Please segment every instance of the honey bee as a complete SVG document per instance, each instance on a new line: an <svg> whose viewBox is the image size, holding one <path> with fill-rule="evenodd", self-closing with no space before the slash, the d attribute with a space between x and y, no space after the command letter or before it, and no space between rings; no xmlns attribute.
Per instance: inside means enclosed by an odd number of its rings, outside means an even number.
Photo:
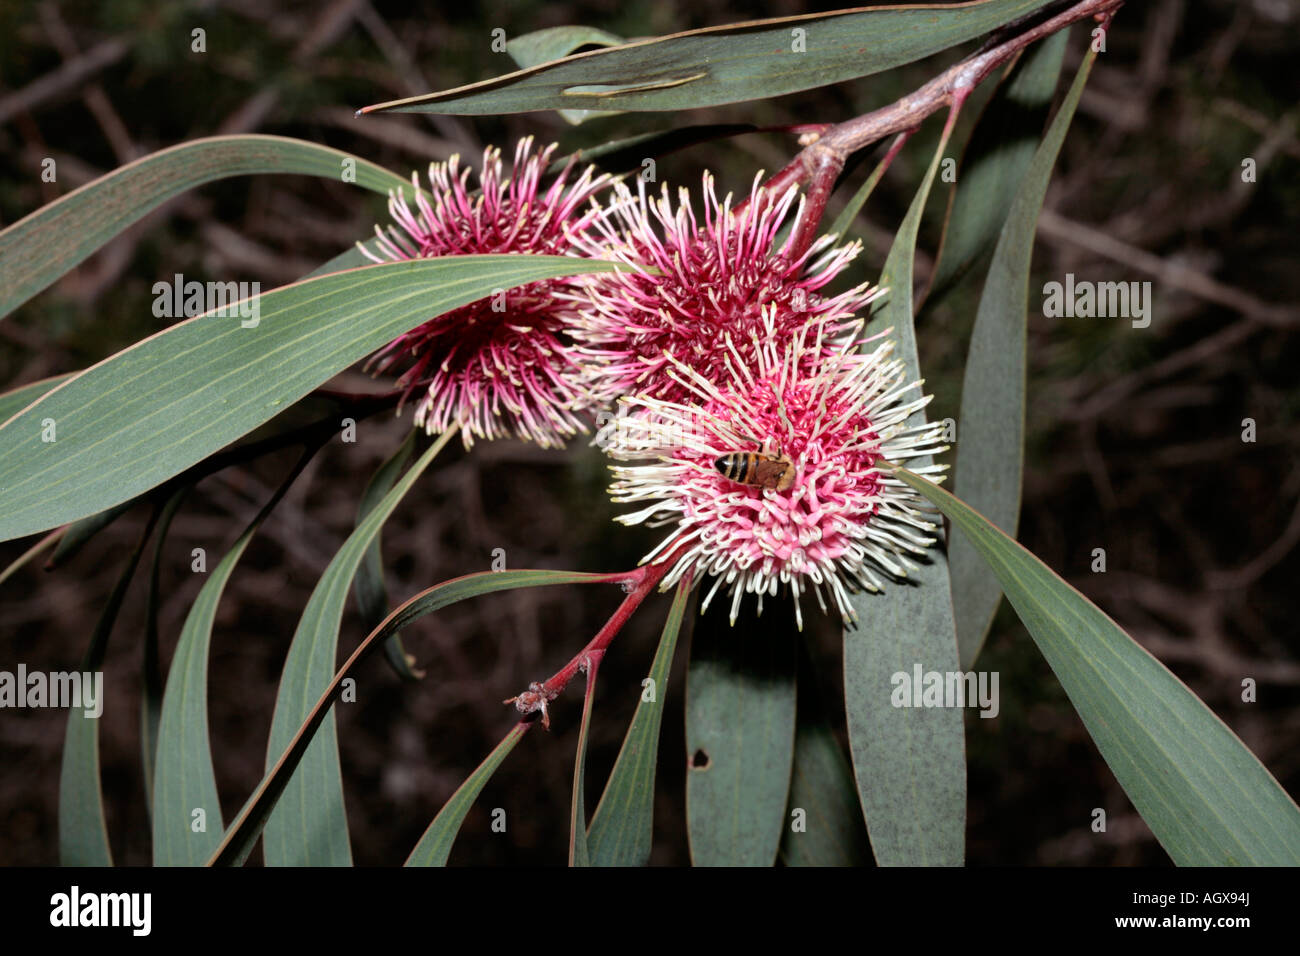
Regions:
<svg viewBox="0 0 1300 956"><path fill-rule="evenodd" d="M795 479L795 465L789 457L779 453L775 455L764 452L734 451L715 458L714 466L725 478L740 484L783 492L790 488Z"/></svg>

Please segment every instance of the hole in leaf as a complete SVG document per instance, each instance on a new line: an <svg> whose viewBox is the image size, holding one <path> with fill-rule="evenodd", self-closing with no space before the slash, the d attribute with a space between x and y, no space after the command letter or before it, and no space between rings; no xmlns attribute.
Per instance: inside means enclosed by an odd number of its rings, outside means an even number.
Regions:
<svg viewBox="0 0 1300 956"><path fill-rule="evenodd" d="M707 753L703 749L698 749L694 754L691 760L691 768L698 770L707 770L710 765L710 759Z"/></svg>

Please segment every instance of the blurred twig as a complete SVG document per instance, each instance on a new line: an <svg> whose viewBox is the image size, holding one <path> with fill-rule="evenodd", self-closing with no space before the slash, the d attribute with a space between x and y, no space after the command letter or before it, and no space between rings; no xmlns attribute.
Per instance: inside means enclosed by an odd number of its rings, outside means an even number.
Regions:
<svg viewBox="0 0 1300 956"><path fill-rule="evenodd" d="M1244 290L1235 289L1181 263L1165 259L1131 245L1090 226L1064 217L1050 209L1044 208L1040 214L1038 231L1052 242L1074 245L1153 277L1169 287L1187 292L1261 322L1272 325L1292 324L1300 320L1300 306L1267 304Z"/></svg>
<svg viewBox="0 0 1300 956"><path fill-rule="evenodd" d="M122 59L130 49L130 43L126 39L114 38L99 43L86 52L67 62L57 70L0 99L0 123L7 122L20 113L29 111L51 99L75 90L90 77Z"/></svg>

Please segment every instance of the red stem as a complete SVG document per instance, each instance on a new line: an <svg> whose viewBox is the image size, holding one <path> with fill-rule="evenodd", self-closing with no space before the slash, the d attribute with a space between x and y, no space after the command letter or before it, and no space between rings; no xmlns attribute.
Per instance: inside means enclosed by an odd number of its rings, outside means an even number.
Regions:
<svg viewBox="0 0 1300 956"><path fill-rule="evenodd" d="M587 666L588 660L597 663L632 614L672 567L672 556L637 569L622 579L626 582L636 583L617 610L589 643L562 668L544 682L533 682L526 691L503 702L513 703L519 712L526 715L541 711L543 725L549 729L547 705L561 693L577 673Z"/></svg>
<svg viewBox="0 0 1300 956"><path fill-rule="evenodd" d="M1088 17L1093 17L1107 30L1112 15L1124 0L1082 0L1064 11L1000 42L995 39L992 44L958 63L912 93L890 105L830 127L761 187L780 196L794 184L811 183L804 213L792 236L791 252L806 249L817 229L829 192L849 156L891 134L916 129L925 118L945 107L958 106L981 81L1033 42Z"/></svg>
<svg viewBox="0 0 1300 956"><path fill-rule="evenodd" d="M845 159L835 154L823 151L813 154L810 186L800 212L800 217L793 230L786 251L789 261L796 262L810 247L816 235L826 204L845 163Z"/></svg>
<svg viewBox="0 0 1300 956"><path fill-rule="evenodd" d="M887 170L901 150L903 146L910 138L915 131L915 127L903 131L898 134L881 161L882 171Z"/></svg>

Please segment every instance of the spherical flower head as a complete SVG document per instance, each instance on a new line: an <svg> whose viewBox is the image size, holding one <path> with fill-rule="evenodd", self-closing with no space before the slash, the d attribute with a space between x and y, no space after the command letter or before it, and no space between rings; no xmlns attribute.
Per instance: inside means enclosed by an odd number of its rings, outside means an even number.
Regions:
<svg viewBox="0 0 1300 956"><path fill-rule="evenodd" d="M917 566L906 555L922 553L933 541L922 498L891 474L890 467L942 452L943 423L911 425L907 419L926 405L930 397L917 394L921 382L904 383L904 363L890 358L894 343L875 336L824 350L824 328L810 325L785 342L769 337L756 342L757 366L750 370L735 349L728 350L727 375L713 383L682 362L669 369L695 401L687 405L640 395L622 402L633 414L605 425L598 438L612 457L639 463L612 467L616 479L610 490L616 502L646 502L642 510L619 517L622 523L672 527L668 535L644 560L672 562L663 586L671 586L689 572L697 580L714 577L704 608L723 584L730 585L733 624L744 594L771 595L787 584L795 596L800 628L799 595L811 589L825 612L828 597L847 624L856 618L848 596L857 589L880 590L886 577L901 578ZM948 466L927 464L913 470L935 476ZM799 358L810 351L819 358L809 368Z"/></svg>
<svg viewBox="0 0 1300 956"><path fill-rule="evenodd" d="M675 363L685 364L711 382L722 375L728 335L748 365L757 359L749 345L768 320L781 340L810 323L824 325L831 339L850 325L853 316L881 294L866 283L832 297L821 292L858 253L860 243L833 249L834 237L822 237L800 256L789 258L776 237L799 192L795 187L779 196L760 188L756 177L749 199L736 211L730 193L719 203L710 174L704 174L703 222L697 221L687 190L681 189L675 209L666 184L658 198L648 198L644 181L639 181L636 196L620 182L603 216L577 244L591 257L620 261L628 267L616 273L582 277L579 322L572 333L590 358L589 377L593 392L608 402L631 393L672 402L688 402L690 390L664 373Z"/></svg>
<svg viewBox="0 0 1300 956"><path fill-rule="evenodd" d="M549 447L585 428L578 416L591 402L580 372L580 355L565 334L569 307L558 298L571 280L557 279L534 282L472 303L432 319L394 340L370 360L378 373L401 369L398 382L406 387L403 400L418 389L425 389L416 409L415 424L434 434L459 424L467 448L475 438L494 439L513 435ZM418 177L413 173L414 211L402 192L390 193L389 209L396 226L376 230L379 256L363 251L374 262L487 253L574 254L572 240L586 229L596 213L583 207L609 180L589 167L571 183L572 163L543 191L539 183L555 146L533 153L531 137L518 142L512 175L504 177L500 153L494 146L485 149L476 195L469 188L470 169L460 169L458 157L430 165L428 198L420 192Z"/></svg>

